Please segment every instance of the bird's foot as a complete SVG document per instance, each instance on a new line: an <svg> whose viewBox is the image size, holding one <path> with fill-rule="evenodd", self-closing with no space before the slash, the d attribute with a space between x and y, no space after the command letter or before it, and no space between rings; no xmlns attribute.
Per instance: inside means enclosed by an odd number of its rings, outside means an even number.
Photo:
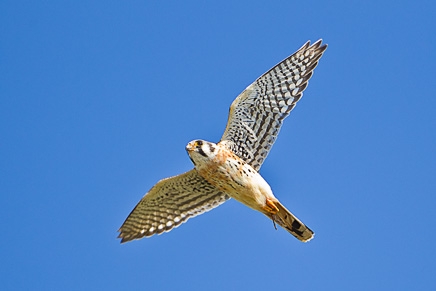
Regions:
<svg viewBox="0 0 436 291"><path fill-rule="evenodd" d="M275 201L271 200L272 199L267 198L264 207L263 205L263 210L269 214L271 215L275 215L278 211L279 213L279 208L275 205Z"/></svg>

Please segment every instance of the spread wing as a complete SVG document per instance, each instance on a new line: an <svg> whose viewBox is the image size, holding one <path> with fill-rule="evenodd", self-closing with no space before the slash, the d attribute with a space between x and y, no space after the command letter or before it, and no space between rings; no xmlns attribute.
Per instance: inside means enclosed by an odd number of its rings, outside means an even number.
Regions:
<svg viewBox="0 0 436 291"><path fill-rule="evenodd" d="M300 98L312 75L313 71L326 48L327 44L321 45L322 40L319 40L312 45L308 42L292 55L282 61L260 77L250 85L235 99L230 108L228 122L220 143L225 145L254 168L259 170L276 139L284 119L288 116Z"/></svg>
<svg viewBox="0 0 436 291"><path fill-rule="evenodd" d="M229 199L228 195L219 191L200 176L195 169L194 169L183 174L161 180L142 198L127 218L119 230L119 237L122 243L128 241L169 231L191 218L215 208Z"/></svg>

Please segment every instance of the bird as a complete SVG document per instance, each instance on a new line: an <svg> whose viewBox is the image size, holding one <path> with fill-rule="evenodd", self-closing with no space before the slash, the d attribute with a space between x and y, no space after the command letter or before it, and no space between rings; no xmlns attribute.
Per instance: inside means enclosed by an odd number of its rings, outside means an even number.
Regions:
<svg viewBox="0 0 436 291"><path fill-rule="evenodd" d="M269 185L259 173L260 168L277 138L284 120L302 97L315 68L327 47L320 39L311 45L309 40L294 53L277 64L249 85L231 104L224 134L219 142L215 143L199 139L189 142L186 146L186 150L194 166L191 170L182 174L160 180L143 197L131 212L118 231L122 243L171 231L191 218L211 210L232 198L268 217L277 229L276 224L282 227L299 240L305 243L314 237L314 232L287 209L274 195Z"/></svg>

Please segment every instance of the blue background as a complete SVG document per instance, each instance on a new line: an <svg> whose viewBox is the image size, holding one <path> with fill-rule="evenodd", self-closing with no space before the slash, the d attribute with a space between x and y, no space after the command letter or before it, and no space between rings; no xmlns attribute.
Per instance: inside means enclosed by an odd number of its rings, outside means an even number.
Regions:
<svg viewBox="0 0 436 291"><path fill-rule="evenodd" d="M436 223L436 118L435 1L221 1L217 3L201 1L7 1L0 2L0 226L0 286L2 290L399 290L436 290L434 231ZM235 201L230 201L166 234L121 245L116 238L118 228L145 192L159 180L191 169L192 165L184 149L187 142L199 138L218 142L224 129L230 104L244 88L275 64L295 51L308 40L317 41L320 37L329 45L303 97L282 128L280 135L261 171L279 199L317 233L315 239L304 245L282 229L275 231L270 220Z"/></svg>

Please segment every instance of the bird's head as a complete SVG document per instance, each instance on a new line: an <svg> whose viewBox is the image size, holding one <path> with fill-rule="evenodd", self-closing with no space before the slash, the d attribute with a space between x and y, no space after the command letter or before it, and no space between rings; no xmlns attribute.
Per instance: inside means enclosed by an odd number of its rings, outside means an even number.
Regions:
<svg viewBox="0 0 436 291"><path fill-rule="evenodd" d="M191 160L195 166L199 166L213 158L216 154L217 150L217 148L216 144L202 140L196 140L189 142L186 147L186 150L191 159Z"/></svg>

